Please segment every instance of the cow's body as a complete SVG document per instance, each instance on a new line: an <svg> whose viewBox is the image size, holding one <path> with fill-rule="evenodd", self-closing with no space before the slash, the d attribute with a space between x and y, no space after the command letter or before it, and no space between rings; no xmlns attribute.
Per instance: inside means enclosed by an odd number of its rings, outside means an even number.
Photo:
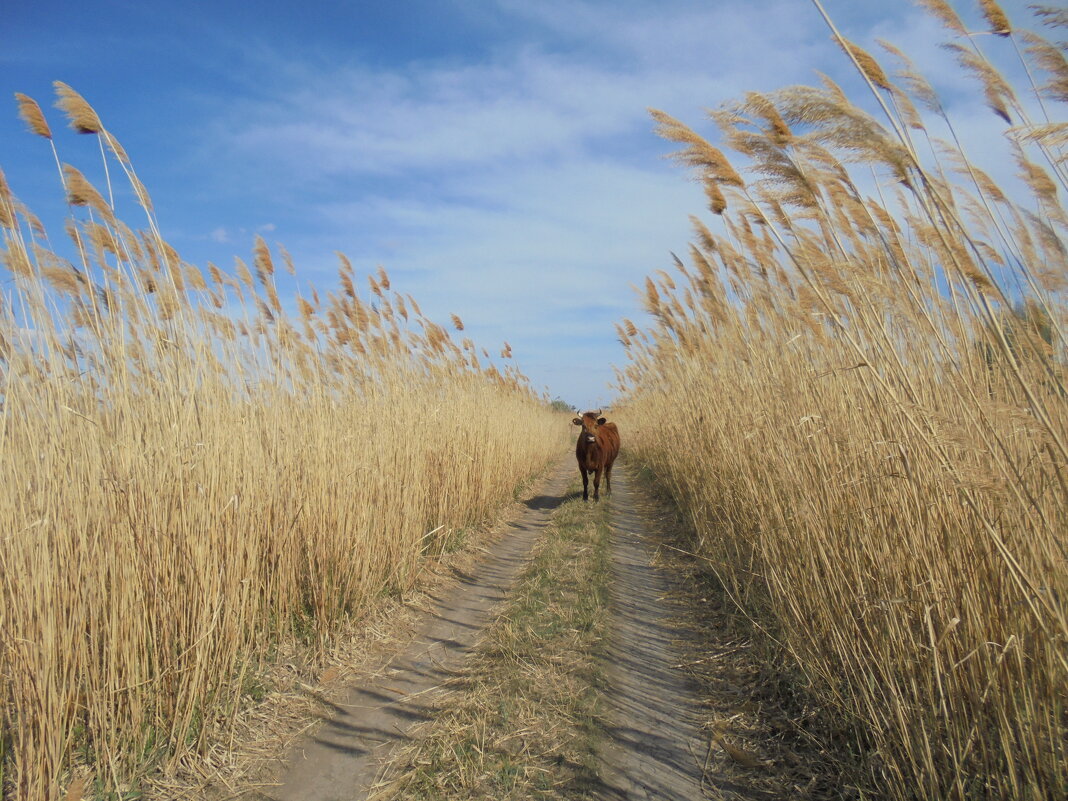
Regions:
<svg viewBox="0 0 1068 801"><path fill-rule="evenodd" d="M583 500L588 500L589 496L588 486L590 473L594 475L594 501L599 500L599 490L602 474L604 475L607 494L611 495L611 475L612 467L620 448L620 436L616 423L609 423L597 413L587 412L580 418L574 418L573 423L581 427L576 447L576 456L583 483Z"/></svg>

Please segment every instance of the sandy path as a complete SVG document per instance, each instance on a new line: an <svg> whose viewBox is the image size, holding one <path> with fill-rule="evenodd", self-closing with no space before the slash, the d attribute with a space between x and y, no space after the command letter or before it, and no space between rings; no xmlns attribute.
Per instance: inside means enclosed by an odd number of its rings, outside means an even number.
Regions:
<svg viewBox="0 0 1068 801"><path fill-rule="evenodd" d="M436 691L460 666L529 557L531 547L543 531L553 510L561 503L574 472L573 457L560 462L524 504L524 512L503 527L502 534L471 573L460 575L460 581L434 599L434 608L419 634L403 651L352 690L344 700L331 708L332 716L294 748L280 786L257 797L274 801L352 801L365 798L377 777L382 760L394 744L406 738L408 730L426 719Z"/></svg>
<svg viewBox="0 0 1068 801"><path fill-rule="evenodd" d="M612 533L612 601L608 654L605 666L608 688L605 701L606 735L597 748L601 784L595 796L604 799L660 799L664 801L692 801L703 797L700 760L708 745L700 735L694 686L678 666L682 658L673 641L681 636L673 610L665 598L673 588L673 576L652 564L655 549L648 539L648 525L639 511L644 500L634 489L626 465L621 465L614 471L610 518Z"/></svg>

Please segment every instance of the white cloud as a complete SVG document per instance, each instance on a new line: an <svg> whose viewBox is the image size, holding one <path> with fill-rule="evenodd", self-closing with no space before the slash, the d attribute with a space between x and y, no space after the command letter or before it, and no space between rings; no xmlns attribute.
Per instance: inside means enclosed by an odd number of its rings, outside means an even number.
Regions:
<svg viewBox="0 0 1068 801"><path fill-rule="evenodd" d="M534 21L573 41L567 48L532 42L498 54L493 60L466 64L408 64L388 69L349 65L326 71L273 65L272 74L285 76L270 99L234 103L232 116L216 132L234 151L267 154L305 173L348 174L394 174L410 170L444 171L492 166L507 161L571 156L603 138L647 133L651 127L644 109L655 105L689 119L700 119L700 109L733 97L748 89L769 87L811 78L807 55L828 48L812 46L813 32L823 36L822 25L807 8L803 14L793 2L764 3L766 16L727 6L610 8L592 3L502 4L523 21Z"/></svg>
<svg viewBox="0 0 1068 801"><path fill-rule="evenodd" d="M213 133L226 161L271 164L271 179L300 189L299 201L317 223L315 235L287 244L300 263L334 275L333 250L343 250L367 271L383 262L401 291L410 292L436 320L456 311L479 341L494 351L506 339L537 385L550 381L552 392L581 404L607 400L603 385L613 377L608 362L624 362L611 322L625 316L642 317L630 286L669 262L668 250L684 251L689 235L688 214L703 212L703 196L681 171L656 159L672 147L655 139L645 107L655 106L711 133L701 110L754 91L816 81L815 69L827 70L847 84L857 80L818 16L805 4L785 2L658 5L501 1L500 5L533 32L521 43L482 61L323 68L281 60L270 73L283 78L266 99L238 101ZM928 54L916 58L921 71L947 72L946 55L932 46L944 33L915 10L903 9L889 23L869 24L846 34L872 48L875 35L906 45L921 43ZM959 104L963 83L954 78L947 83L951 102Z"/></svg>
<svg viewBox="0 0 1068 801"><path fill-rule="evenodd" d="M477 203L438 204L414 198L377 198L351 203L329 204L321 212L339 230L370 222L395 233L387 267L406 283L408 275L433 294L429 307L458 312L467 319L473 311L481 321L507 326L543 325L577 307L613 308L618 316L628 312L632 304L631 283L640 283L647 272L669 262L668 250L684 245L689 225L683 209L700 210L702 193L666 165L652 164L652 169L641 169L607 161L577 159L546 168L530 167L483 176ZM348 251L357 263L373 264L386 255L373 247Z"/></svg>

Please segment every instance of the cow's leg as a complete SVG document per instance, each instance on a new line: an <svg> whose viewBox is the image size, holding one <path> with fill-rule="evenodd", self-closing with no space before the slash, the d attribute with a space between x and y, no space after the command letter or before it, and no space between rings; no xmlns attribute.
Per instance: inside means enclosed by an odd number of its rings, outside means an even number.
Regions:
<svg viewBox="0 0 1068 801"><path fill-rule="evenodd" d="M611 496L612 493L611 488L611 479L612 463L608 463L605 467L605 472L604 474L606 490L606 495Z"/></svg>
<svg viewBox="0 0 1068 801"><path fill-rule="evenodd" d="M583 500L588 502L588 475L585 467L580 466L580 474L582 478L583 486Z"/></svg>
<svg viewBox="0 0 1068 801"><path fill-rule="evenodd" d="M594 499L595 501L599 500L599 489L601 480L602 472L602 468L598 467L595 472L594 477Z"/></svg>

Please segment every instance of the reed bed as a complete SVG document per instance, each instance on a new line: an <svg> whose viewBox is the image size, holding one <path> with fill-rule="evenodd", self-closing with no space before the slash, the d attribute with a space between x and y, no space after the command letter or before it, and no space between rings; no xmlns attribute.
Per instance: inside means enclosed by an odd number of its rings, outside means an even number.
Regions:
<svg viewBox="0 0 1068 801"><path fill-rule="evenodd" d="M64 242L52 242L45 228L0 179L1 260L10 275L0 299L0 745L0 774L5 799L49 799L134 790L145 771L170 771L223 737L278 642L296 638L314 653L367 611L378 595L407 586L422 559L447 547L454 532L484 520L564 447L568 422L534 394L516 366L499 369L467 339L457 344L448 330L424 317L415 299L395 291L381 267L362 291L350 262L339 254L339 287L322 297L312 288L291 313L279 294L275 265L294 273L289 254L257 238L250 262L238 259L233 272L190 265L162 238L149 198L125 152L86 101L71 88L57 83L58 102L76 131L99 137L108 187L99 192L77 168L56 161L70 207ZM111 177L123 179L148 224L137 231L117 217ZM53 133L35 100L19 95L20 111L33 133L52 141Z"/></svg>
<svg viewBox="0 0 1068 801"><path fill-rule="evenodd" d="M848 738L829 746L864 770L864 795L900 799L1048 799L1068 796L1068 397L1065 390L1068 263L1064 246L1067 124L1054 116L1067 98L1068 73L1060 46L1016 27L991 0L980 5L989 30L969 32L948 3L924 0L952 34L950 46L1001 119L1025 189L1002 189L964 152L933 88L893 44L884 43L897 72L831 29L871 90L878 113L868 114L833 82L748 96L713 112L723 149L666 114L654 111L661 135L682 146L676 156L703 180L715 224L694 218L695 239L685 260L647 280L643 301L656 322L646 331L625 320L618 332L632 360L619 377L625 400L615 409L632 455L652 466L694 522L696 547L732 598L799 674L800 688ZM986 55L994 47L1021 56L1033 82L1020 96ZM1063 10L1038 9L1038 22L1067 25Z"/></svg>

